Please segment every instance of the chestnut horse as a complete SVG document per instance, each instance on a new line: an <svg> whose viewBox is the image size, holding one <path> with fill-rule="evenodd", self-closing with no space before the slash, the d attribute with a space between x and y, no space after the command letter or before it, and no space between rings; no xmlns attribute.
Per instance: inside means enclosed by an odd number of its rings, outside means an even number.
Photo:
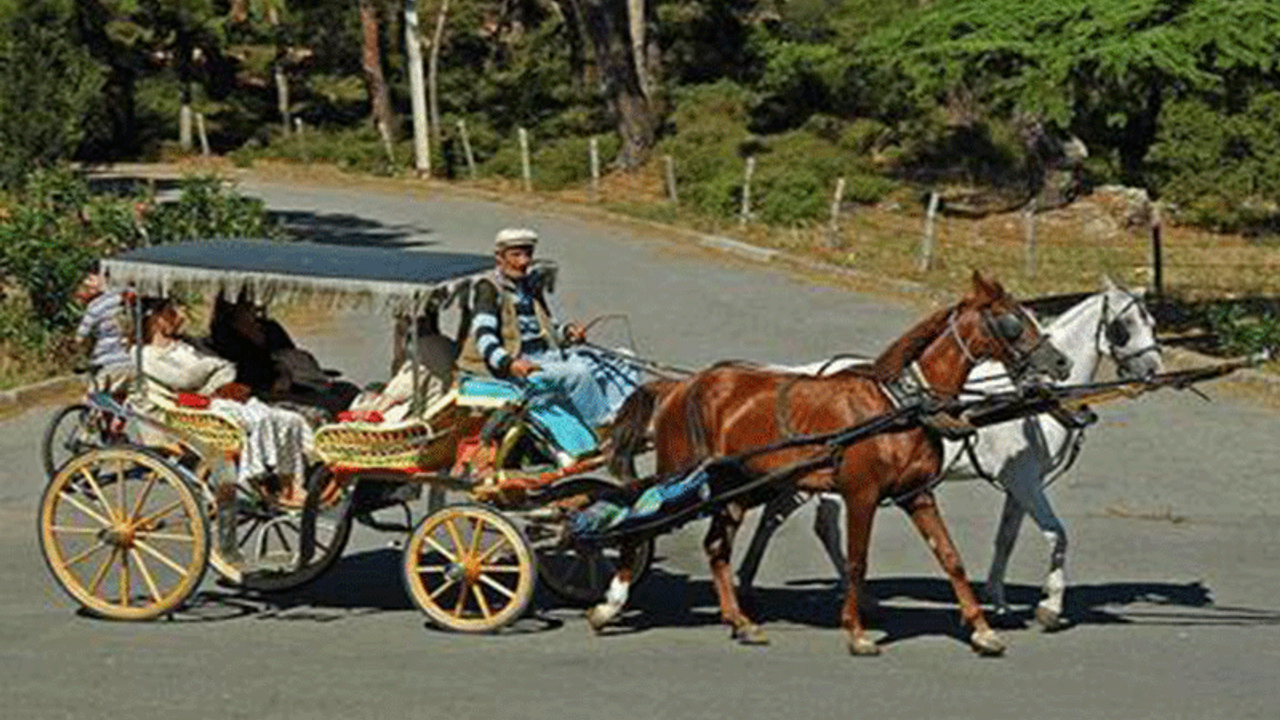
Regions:
<svg viewBox="0 0 1280 720"><path fill-rule="evenodd" d="M633 458L652 426L658 478L687 469L708 457L736 455L790 436L840 430L894 410L894 401L885 386L914 387L939 399L956 398L973 366L986 359L1003 362L1015 376L1032 369L1063 380L1070 368L1069 360L1042 336L1034 319L996 284L974 272L972 292L955 305L932 314L891 345L873 364L815 378L744 365L718 365L683 381L648 384L627 400L614 427L612 470L627 479ZM833 466L808 472L773 492L796 488L841 493L847 510L847 590L841 618L849 650L856 655L878 654L879 646L868 638L858 612L859 590L866 572L868 543L875 509L883 501L894 501L908 513L951 580L973 647L982 654L1002 654L1005 644L986 622L940 515L931 490L942 468L941 440L936 432L917 429L875 436L838 451ZM734 501L713 516L704 541L724 623L731 625L733 638L745 643L765 643L763 632L739 607L730 572L732 540L747 507L770 499L767 495ZM633 548L622 546L621 571L614 577L605 601L588 611L588 621L597 631L618 615L626 601ZM800 447L759 455L748 463L750 470L762 474L808 460L831 449Z"/></svg>

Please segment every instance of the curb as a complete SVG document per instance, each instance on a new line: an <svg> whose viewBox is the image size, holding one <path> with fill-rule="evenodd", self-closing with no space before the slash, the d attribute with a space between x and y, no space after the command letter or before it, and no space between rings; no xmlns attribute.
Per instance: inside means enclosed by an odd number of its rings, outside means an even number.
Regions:
<svg viewBox="0 0 1280 720"><path fill-rule="evenodd" d="M84 382L78 376L60 376L28 385L21 386L4 391L0 391L0 410L5 410L19 408L25 409L39 401L58 396L77 389L84 389Z"/></svg>

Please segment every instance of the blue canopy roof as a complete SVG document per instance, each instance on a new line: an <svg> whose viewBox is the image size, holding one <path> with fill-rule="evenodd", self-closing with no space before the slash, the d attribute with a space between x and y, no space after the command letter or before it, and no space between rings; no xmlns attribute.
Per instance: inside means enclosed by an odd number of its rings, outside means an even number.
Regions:
<svg viewBox="0 0 1280 720"><path fill-rule="evenodd" d="M166 295L179 288L205 293L223 291L233 294L246 290L261 302L300 294L369 302L394 312L420 311L431 297L446 302L494 267L493 256L439 251L411 251L300 242L274 242L262 240L220 239L137 248L102 261L103 271L112 284L134 286L141 294Z"/></svg>

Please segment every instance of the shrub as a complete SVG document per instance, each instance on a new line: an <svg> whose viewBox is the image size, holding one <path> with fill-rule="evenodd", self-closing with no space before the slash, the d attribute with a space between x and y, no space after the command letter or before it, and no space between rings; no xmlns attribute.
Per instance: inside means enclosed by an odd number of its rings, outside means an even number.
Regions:
<svg viewBox="0 0 1280 720"><path fill-rule="evenodd" d="M146 215L144 225L149 241L155 244L222 237L243 237L283 239L284 235L279 225L270 219L261 200L243 196L227 188L221 180L213 176L192 176L183 179L179 198L175 201L154 206Z"/></svg>
<svg viewBox="0 0 1280 720"><path fill-rule="evenodd" d="M1162 114L1160 132L1149 154L1163 198L1182 206L1184 220L1229 232L1280 227L1280 137L1275 130L1280 120L1280 90L1256 93L1237 108L1223 108L1198 98L1183 98L1169 103Z"/></svg>

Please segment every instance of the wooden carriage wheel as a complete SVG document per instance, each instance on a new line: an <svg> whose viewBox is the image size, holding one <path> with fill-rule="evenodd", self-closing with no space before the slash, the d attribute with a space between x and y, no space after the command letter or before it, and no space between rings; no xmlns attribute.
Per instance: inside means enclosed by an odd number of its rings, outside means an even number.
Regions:
<svg viewBox="0 0 1280 720"><path fill-rule="evenodd" d="M496 512L481 506L457 505L443 508L425 517L413 532L404 551L402 567L406 587L415 604L435 623L447 629L463 632L486 632L498 629L512 622L524 612L532 598L536 573L534 557L525 538L512 523Z"/></svg>
<svg viewBox="0 0 1280 720"><path fill-rule="evenodd" d="M216 573L229 584L264 593L284 592L298 588L318 578L333 566L342 555L350 537L353 519L350 512L353 486L337 487L332 483L333 475L326 467L319 466L307 477L307 494L300 509L272 502L268 498L254 494L237 485L237 499L241 506L236 515L236 543L246 562L235 563L224 557L217 542L212 543L209 562ZM304 546L304 528L310 523L314 525L314 546L306 562L299 562ZM216 535L217 509L211 488L205 483L213 531Z"/></svg>
<svg viewBox="0 0 1280 720"><path fill-rule="evenodd" d="M546 588L559 598L573 605L588 606L602 601L620 563L618 548L588 546L572 542L567 531L568 511L581 509L605 493L618 490L617 482L586 476L569 480L581 493L562 498L544 507L513 515L520 522L537 558L538 576ZM640 582L647 573L652 562L655 544L652 538L637 546L631 569L632 586Z"/></svg>
<svg viewBox="0 0 1280 720"><path fill-rule="evenodd" d="M89 451L67 461L48 484L41 502L39 520L41 546L47 566L62 589L89 612L104 618L123 620L147 620L174 611L198 588L208 565L209 538L203 503L182 472L154 453L137 447L113 447Z"/></svg>

